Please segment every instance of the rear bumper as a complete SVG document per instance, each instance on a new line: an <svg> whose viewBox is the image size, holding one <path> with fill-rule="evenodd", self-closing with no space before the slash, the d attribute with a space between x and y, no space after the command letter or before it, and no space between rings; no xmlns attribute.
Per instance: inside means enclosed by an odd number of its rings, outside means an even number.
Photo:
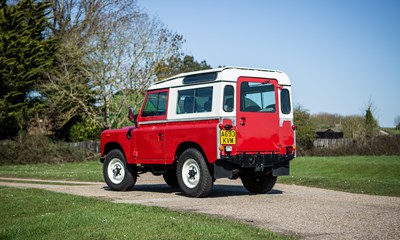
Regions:
<svg viewBox="0 0 400 240"><path fill-rule="evenodd" d="M214 164L214 177L219 178L232 177L231 173L235 169L247 168L249 169L253 168L255 172L262 172L266 169L272 169L272 174L275 176L282 176L289 175L289 161L294 159L295 155L268 154L251 154L241 153L243 154L232 156L225 156L217 160Z"/></svg>

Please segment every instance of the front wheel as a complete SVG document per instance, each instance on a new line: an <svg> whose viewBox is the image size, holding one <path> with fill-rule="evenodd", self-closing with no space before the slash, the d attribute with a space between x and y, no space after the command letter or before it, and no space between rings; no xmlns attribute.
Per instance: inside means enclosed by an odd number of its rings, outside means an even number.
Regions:
<svg viewBox="0 0 400 240"><path fill-rule="evenodd" d="M131 189L134 185L136 181L137 175L134 171L135 170L129 171L128 166L126 163L125 158L123 154L120 150L116 149L109 152L106 157L103 164L103 175L106 182L110 189L117 191L125 191Z"/></svg>
<svg viewBox="0 0 400 240"><path fill-rule="evenodd" d="M181 155L178 161L177 170L177 178L179 186L184 194L189 197L204 197L208 196L212 189L213 185L213 179L211 175L206 162L202 154L196 149L191 148L184 151Z"/></svg>
<svg viewBox="0 0 400 240"><path fill-rule="evenodd" d="M277 177L272 175L272 172L266 174L257 176L249 176L241 177L241 182L242 180L243 185L248 191L252 193L261 194L269 192L274 186L276 182L277 178Z"/></svg>

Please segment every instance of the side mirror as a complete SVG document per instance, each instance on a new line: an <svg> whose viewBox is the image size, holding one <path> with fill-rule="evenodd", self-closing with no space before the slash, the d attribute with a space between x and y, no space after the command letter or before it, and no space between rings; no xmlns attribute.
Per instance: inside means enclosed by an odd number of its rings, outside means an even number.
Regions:
<svg viewBox="0 0 400 240"><path fill-rule="evenodd" d="M134 114L134 111L132 107L129 107L128 110L128 117L130 121L134 123L137 128L137 121L136 123L137 115Z"/></svg>

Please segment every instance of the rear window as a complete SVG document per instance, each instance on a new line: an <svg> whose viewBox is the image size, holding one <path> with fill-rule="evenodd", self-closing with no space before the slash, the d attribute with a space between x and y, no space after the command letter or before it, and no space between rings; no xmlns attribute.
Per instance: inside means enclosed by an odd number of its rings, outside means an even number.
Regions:
<svg viewBox="0 0 400 240"><path fill-rule="evenodd" d="M232 112L234 109L234 87L230 85L226 85L224 89L223 104L223 110L226 112Z"/></svg>
<svg viewBox="0 0 400 240"><path fill-rule="evenodd" d="M284 114L290 114L291 112L290 95L288 89L283 89L281 92L281 112Z"/></svg>
<svg viewBox="0 0 400 240"><path fill-rule="evenodd" d="M276 111L275 93L275 89L274 85L270 84L266 84L255 82L242 82L241 84L240 97L241 101L240 106L240 111L245 112L260 112L275 113Z"/></svg>

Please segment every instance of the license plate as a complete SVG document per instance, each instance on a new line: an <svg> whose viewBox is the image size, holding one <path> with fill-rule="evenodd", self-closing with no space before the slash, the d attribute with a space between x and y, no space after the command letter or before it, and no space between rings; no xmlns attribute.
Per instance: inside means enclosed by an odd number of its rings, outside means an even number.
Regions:
<svg viewBox="0 0 400 240"><path fill-rule="evenodd" d="M221 130L220 133L220 144L236 144L236 131L234 130Z"/></svg>

